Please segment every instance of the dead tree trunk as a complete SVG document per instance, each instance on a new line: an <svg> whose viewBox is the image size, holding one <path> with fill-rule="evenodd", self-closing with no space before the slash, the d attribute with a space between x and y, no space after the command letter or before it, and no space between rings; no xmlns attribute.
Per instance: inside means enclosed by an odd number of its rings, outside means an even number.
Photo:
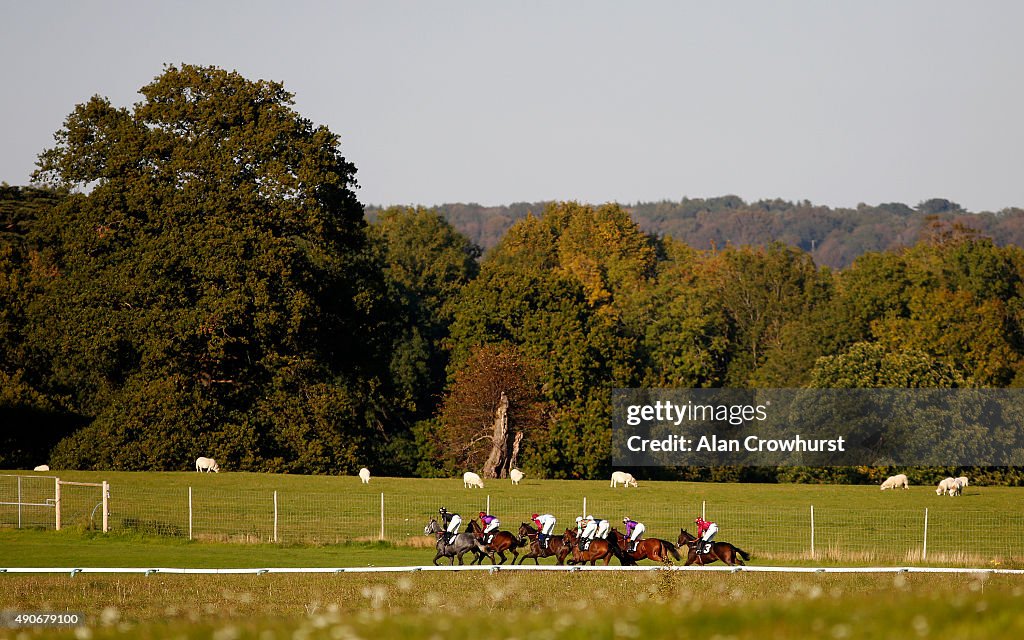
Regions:
<svg viewBox="0 0 1024 640"><path fill-rule="evenodd" d="M503 478L507 476L509 468L509 452L508 409L509 403L506 394L502 391L494 419L491 450L482 470L484 478Z"/></svg>
<svg viewBox="0 0 1024 640"><path fill-rule="evenodd" d="M510 453L507 469L509 472L513 469L518 468L519 465L518 460L518 456L522 439L524 435L522 431L517 431L512 444L511 455Z"/></svg>

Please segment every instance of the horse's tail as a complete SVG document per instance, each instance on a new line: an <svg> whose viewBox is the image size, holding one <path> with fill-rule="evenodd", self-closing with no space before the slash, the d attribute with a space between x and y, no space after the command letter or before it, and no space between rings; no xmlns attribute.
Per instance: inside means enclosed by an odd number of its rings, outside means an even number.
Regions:
<svg viewBox="0 0 1024 640"><path fill-rule="evenodd" d="M733 545L734 550L739 554L744 561L750 561L750 555L746 552L738 547Z"/></svg>
<svg viewBox="0 0 1024 640"><path fill-rule="evenodd" d="M669 541L665 540L663 544L675 560L680 560L682 559L677 546Z"/></svg>

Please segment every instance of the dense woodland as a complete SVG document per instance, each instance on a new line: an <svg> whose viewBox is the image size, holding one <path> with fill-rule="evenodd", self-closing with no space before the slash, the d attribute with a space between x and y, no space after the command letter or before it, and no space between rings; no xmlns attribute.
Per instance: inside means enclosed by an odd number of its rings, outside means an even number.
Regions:
<svg viewBox="0 0 1024 640"><path fill-rule="evenodd" d="M999 246L1024 246L1024 208L1007 208L997 212L969 213L956 203L940 198L924 201L912 208L899 202L871 206L861 204L855 210L814 205L807 201L796 203L780 200L764 200L749 204L734 195L706 199L685 198L677 202L667 201L621 205L643 232L659 237L669 236L697 249L712 249L730 246L764 246L778 242L807 251L818 265L845 269L859 256L869 252L894 251L913 246L936 224L956 225L992 239ZM486 207L476 204L446 204L431 208L476 244L486 249L496 246L511 226L531 213L538 215L551 203L539 202ZM366 215L372 221L382 208L369 206Z"/></svg>
<svg viewBox="0 0 1024 640"><path fill-rule="evenodd" d="M75 107L40 158L35 187L0 187L0 468L23 468L46 462L55 468L186 470L198 455L215 456L223 469L333 474L370 466L377 475L439 476L485 466L499 403L516 438L512 459L534 477L601 478L610 470L610 389L617 387L1024 387L1024 253L1016 236L1022 211L970 216L947 201L834 211L804 203L746 203L734 198L631 206L560 203L514 206L467 237L469 215L421 208L377 209L368 217L356 196L356 168L342 156L337 135L297 114L284 87L211 67L171 66L144 88L139 104L122 109L97 96ZM683 468L656 471L667 478L874 481L887 469ZM974 470L983 481L1022 483L1017 469ZM909 474L924 481L953 470L920 468Z"/></svg>

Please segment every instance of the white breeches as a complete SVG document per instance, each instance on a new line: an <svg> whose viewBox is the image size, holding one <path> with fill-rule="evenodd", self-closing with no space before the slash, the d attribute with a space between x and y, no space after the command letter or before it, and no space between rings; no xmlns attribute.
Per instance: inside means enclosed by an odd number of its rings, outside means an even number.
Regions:
<svg viewBox="0 0 1024 640"><path fill-rule="evenodd" d="M719 528L716 523L711 523L709 527L703 535L701 539L706 542L710 542L717 533Z"/></svg>
<svg viewBox="0 0 1024 640"><path fill-rule="evenodd" d="M461 525L462 521L461 517L458 515L453 515L446 530L450 533L457 534L458 530Z"/></svg>
<svg viewBox="0 0 1024 640"><path fill-rule="evenodd" d="M639 539L641 535L645 530L645 525L641 523L638 523L632 532L629 538L630 541L635 541Z"/></svg>
<svg viewBox="0 0 1024 640"><path fill-rule="evenodd" d="M490 533L498 529L500 525L500 520L494 519L484 528L483 533Z"/></svg>

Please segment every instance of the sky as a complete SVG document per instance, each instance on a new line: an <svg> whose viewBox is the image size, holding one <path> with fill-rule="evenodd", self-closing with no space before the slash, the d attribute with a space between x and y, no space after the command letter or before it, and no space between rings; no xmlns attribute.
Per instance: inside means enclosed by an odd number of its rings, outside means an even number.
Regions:
<svg viewBox="0 0 1024 640"><path fill-rule="evenodd" d="M552 200L624 203L736 195L748 201L778 198L838 207L947 198L974 212L1024 206L1024 3L1015 1L884 0L582 1L345 1L152 2L0 0L0 182L27 185L36 160L75 105L99 93L120 107L137 103L140 89L171 63L210 65L285 84L300 114L340 135L343 155L358 168L359 200L368 205L434 205L459 202L493 205Z"/></svg>

